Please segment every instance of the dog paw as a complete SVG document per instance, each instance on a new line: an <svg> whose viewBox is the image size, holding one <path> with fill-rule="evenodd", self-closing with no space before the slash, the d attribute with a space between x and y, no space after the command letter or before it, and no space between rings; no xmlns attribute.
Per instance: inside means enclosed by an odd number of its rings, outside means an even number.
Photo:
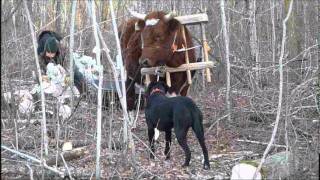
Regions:
<svg viewBox="0 0 320 180"><path fill-rule="evenodd" d="M186 163L185 163L181 166L184 168L188 167L190 165Z"/></svg>
<svg viewBox="0 0 320 180"><path fill-rule="evenodd" d="M203 169L208 170L210 169L210 165L208 164L204 164L203 167Z"/></svg>
<svg viewBox="0 0 320 180"><path fill-rule="evenodd" d="M150 159L155 159L155 158L153 154L150 154Z"/></svg>

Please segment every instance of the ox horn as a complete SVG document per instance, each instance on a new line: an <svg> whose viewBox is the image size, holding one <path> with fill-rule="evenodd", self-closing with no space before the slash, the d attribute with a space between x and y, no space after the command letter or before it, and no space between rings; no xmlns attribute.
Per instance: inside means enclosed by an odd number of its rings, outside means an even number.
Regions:
<svg viewBox="0 0 320 180"><path fill-rule="evenodd" d="M169 13L164 16L164 18L167 22L168 21L172 19L176 16L176 12L171 12Z"/></svg>
<svg viewBox="0 0 320 180"><path fill-rule="evenodd" d="M131 9L128 8L129 11L131 15L139 19L144 20L146 16L146 14L139 13L131 10Z"/></svg>

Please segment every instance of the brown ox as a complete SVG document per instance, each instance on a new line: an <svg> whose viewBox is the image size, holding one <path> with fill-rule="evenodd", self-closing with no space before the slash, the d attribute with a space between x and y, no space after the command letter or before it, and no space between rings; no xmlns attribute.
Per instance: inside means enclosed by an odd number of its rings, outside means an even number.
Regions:
<svg viewBox="0 0 320 180"><path fill-rule="evenodd" d="M134 108L134 103L136 98L134 92L134 82L140 82L141 75L140 72L141 65L153 67L154 66L166 65L170 67L177 67L185 63L185 54L187 51L189 58L189 62L194 62L196 61L194 49L179 52L175 51L184 47L193 47L191 36L186 28L177 20L171 14L167 14L161 11L155 11L157 12L152 12L147 15L132 13L136 18L133 18L120 26L121 36L121 47L123 51L123 54L128 77L126 82L127 88L127 97L128 109L131 110ZM171 73L172 83L169 93L179 94L186 97L189 86L187 83L187 76L185 72ZM185 45L182 34L182 29L184 28L187 46ZM155 81L155 77L151 77L151 81Z"/></svg>

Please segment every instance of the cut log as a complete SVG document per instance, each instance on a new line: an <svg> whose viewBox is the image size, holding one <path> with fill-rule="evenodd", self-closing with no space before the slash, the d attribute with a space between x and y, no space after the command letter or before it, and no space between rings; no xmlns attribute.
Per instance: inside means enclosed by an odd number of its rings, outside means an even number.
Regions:
<svg viewBox="0 0 320 180"><path fill-rule="evenodd" d="M195 70L207 68L211 68L214 67L214 63L211 61L207 62L200 62L194 63L184 64L176 68L168 67L165 68L165 72L173 73L174 72L182 72L187 70L187 69L191 70ZM142 68L141 70L141 74L144 75L150 74L155 75L156 75L156 71L158 67L152 67L148 68Z"/></svg>
<svg viewBox="0 0 320 180"><path fill-rule="evenodd" d="M297 161L294 161L294 157L293 157L292 153L288 152L288 155L285 151L283 152L277 153L272 155L267 158L266 159L265 163L263 164L261 172L257 173L256 179L283 179L292 175L293 175L294 169L296 166ZM253 179L253 176L261 160L260 158L259 160L249 161L243 161L233 167L232 170L231 180L240 179Z"/></svg>
<svg viewBox="0 0 320 180"><path fill-rule="evenodd" d="M189 24L187 25L193 24L205 22L205 23L208 22L208 18L207 14L203 13L199 14L197 14L181 16L175 17L175 19L179 21L181 24L185 25Z"/></svg>
<svg viewBox="0 0 320 180"><path fill-rule="evenodd" d="M67 151L63 152L63 156L65 160L66 161L67 161L78 158L84 155L89 153L88 148L87 150L87 146L83 147L82 147L74 149L71 151ZM49 157L47 161L46 160L47 165L54 165L56 162L56 156L53 156ZM57 160L58 165L63 165L63 161L61 157L62 156L58 156L58 162Z"/></svg>

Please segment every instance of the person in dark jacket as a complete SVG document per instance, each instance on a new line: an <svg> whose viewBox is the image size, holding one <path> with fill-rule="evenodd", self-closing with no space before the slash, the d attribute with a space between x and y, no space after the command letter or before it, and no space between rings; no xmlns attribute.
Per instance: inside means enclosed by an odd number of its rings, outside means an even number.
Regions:
<svg viewBox="0 0 320 180"><path fill-rule="evenodd" d="M61 47L60 42L63 39L60 35L53 31L42 31L38 38L38 45L37 52L40 58L40 67L43 75L44 74L46 73L46 66L47 66L49 62L54 62L55 64L59 64L64 67L64 61L65 57Z"/></svg>
<svg viewBox="0 0 320 180"><path fill-rule="evenodd" d="M53 31L42 31L38 37L38 46L37 51L39 58L40 56L39 61L42 76L43 75L45 75L47 71L47 65L51 62L55 64L59 64L63 67L66 68L65 59L65 49L61 46L60 42L62 38L59 34ZM83 92L83 88L84 78L78 73L74 73L74 83L75 85L81 94ZM38 82L38 77L37 80Z"/></svg>

